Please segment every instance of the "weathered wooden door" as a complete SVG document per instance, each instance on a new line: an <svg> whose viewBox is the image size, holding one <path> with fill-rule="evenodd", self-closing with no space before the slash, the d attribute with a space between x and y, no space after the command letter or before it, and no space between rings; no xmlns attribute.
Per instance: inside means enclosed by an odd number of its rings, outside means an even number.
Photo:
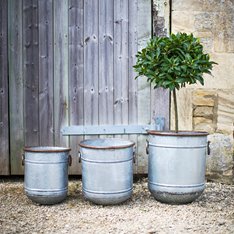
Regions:
<svg viewBox="0 0 234 234"><path fill-rule="evenodd" d="M7 0L3 1L1 1L0 10L0 175L7 175L10 173L9 166L10 166L9 161L9 131L8 98L8 65L7 63L8 59L7 54L8 56L7 49Z"/></svg>
<svg viewBox="0 0 234 234"><path fill-rule="evenodd" d="M72 150L73 164L70 170L70 174L80 174L80 164L78 160L78 143L84 137L63 137L60 131L63 127L68 125L133 124L149 124L155 112L159 113L154 102L155 93L147 83L145 78L134 80L135 74L132 67L135 63L135 55L138 50L143 47L151 36L152 27L151 12L151 0L16 0L3 1L5 8L1 17L7 19L8 23L0 28L8 27L9 86L10 160L11 174L22 174L21 157L23 146L46 145L70 146ZM144 136L126 136L138 143L137 153L138 157L135 172L144 173L146 166L145 143ZM6 160L7 165L7 157L2 153L1 159ZM1 137L9 133L1 131ZM3 15L8 13L8 17Z"/></svg>

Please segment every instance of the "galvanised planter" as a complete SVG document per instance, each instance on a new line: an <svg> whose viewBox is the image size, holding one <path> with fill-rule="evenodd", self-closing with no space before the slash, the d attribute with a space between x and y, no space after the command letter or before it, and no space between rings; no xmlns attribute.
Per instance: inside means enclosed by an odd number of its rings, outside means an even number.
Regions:
<svg viewBox="0 0 234 234"><path fill-rule="evenodd" d="M85 140L80 143L80 155L82 163L82 189L84 197L88 200L92 202L97 204L108 205L118 204L123 202L130 198L132 194L133 182L133 161L134 153L133 149L134 143L130 141L121 139L111 138L105 139L95 139Z"/></svg>
<svg viewBox="0 0 234 234"><path fill-rule="evenodd" d="M29 199L35 202L48 205L58 203L62 201L66 198L68 189L68 165L71 165L71 157L69 154L70 148L54 147L44 147L28 147L24 148L25 153L23 157L24 173L24 188L25 192Z"/></svg>
<svg viewBox="0 0 234 234"><path fill-rule="evenodd" d="M147 150L149 154L148 171L148 186L151 193L155 199L161 202L168 203L183 204L192 202L201 195L205 188L206 153L207 151L207 132L181 132L177 133L173 132L168 132L148 131L149 137Z"/></svg>

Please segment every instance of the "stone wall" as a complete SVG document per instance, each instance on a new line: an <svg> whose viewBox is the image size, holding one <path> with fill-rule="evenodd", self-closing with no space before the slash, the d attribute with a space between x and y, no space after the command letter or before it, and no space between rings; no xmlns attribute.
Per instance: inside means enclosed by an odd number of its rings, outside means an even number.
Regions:
<svg viewBox="0 0 234 234"><path fill-rule="evenodd" d="M178 92L179 120L181 130L204 130L210 133L209 139L211 142L211 154L207 159L207 176L211 179L230 183L233 182L233 162L234 108L234 1L230 0L172 0L172 32L184 32L191 33L200 38L204 46L204 50L210 54L212 59L218 63L214 68L212 72L213 76L205 75L205 86L193 85L183 89ZM171 121L172 129L175 124L172 117ZM173 113L173 104L171 110Z"/></svg>

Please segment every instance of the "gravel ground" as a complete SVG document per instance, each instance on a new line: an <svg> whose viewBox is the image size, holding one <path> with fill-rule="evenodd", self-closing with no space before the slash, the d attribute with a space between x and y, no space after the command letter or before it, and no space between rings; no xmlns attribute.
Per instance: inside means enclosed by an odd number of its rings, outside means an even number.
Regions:
<svg viewBox="0 0 234 234"><path fill-rule="evenodd" d="M183 205L172 205L162 204L156 201L149 193L147 187L147 179L142 179L134 184L134 192L132 198L123 204L114 206L105 206L95 205L83 199L81 191L81 181L73 179L69 181L69 193L66 201L60 204L49 206L39 205L32 202L24 195L23 186L23 180L15 181L0 179L0 233L102 233L213 233L234 233L234 186L215 183L208 183L205 191L201 197L191 204Z"/></svg>

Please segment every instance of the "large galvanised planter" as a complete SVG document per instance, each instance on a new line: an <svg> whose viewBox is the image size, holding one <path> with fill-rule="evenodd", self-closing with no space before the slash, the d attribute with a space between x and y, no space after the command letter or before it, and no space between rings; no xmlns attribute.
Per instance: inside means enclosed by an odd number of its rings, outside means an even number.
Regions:
<svg viewBox="0 0 234 234"><path fill-rule="evenodd" d="M149 155L148 170L148 186L151 193L157 201L168 203L183 204L192 202L201 195L205 188L206 152L207 154L207 137L208 133L204 132L181 132L177 133L173 132L167 132L149 131L148 150Z"/></svg>
<svg viewBox="0 0 234 234"><path fill-rule="evenodd" d="M132 194L133 182L133 161L134 151L133 149L134 143L130 141L121 139L111 138L105 139L95 139L85 140L80 143L80 154L82 165L82 191L85 198L90 201L97 204L108 205L118 204L123 202L130 198Z"/></svg>
<svg viewBox="0 0 234 234"><path fill-rule="evenodd" d="M66 198L68 189L68 165L71 165L71 158L69 154L70 149L61 147L46 147L25 147L24 150L23 162L24 168L24 188L25 192L29 199L35 202L42 204L55 204L61 202Z"/></svg>

